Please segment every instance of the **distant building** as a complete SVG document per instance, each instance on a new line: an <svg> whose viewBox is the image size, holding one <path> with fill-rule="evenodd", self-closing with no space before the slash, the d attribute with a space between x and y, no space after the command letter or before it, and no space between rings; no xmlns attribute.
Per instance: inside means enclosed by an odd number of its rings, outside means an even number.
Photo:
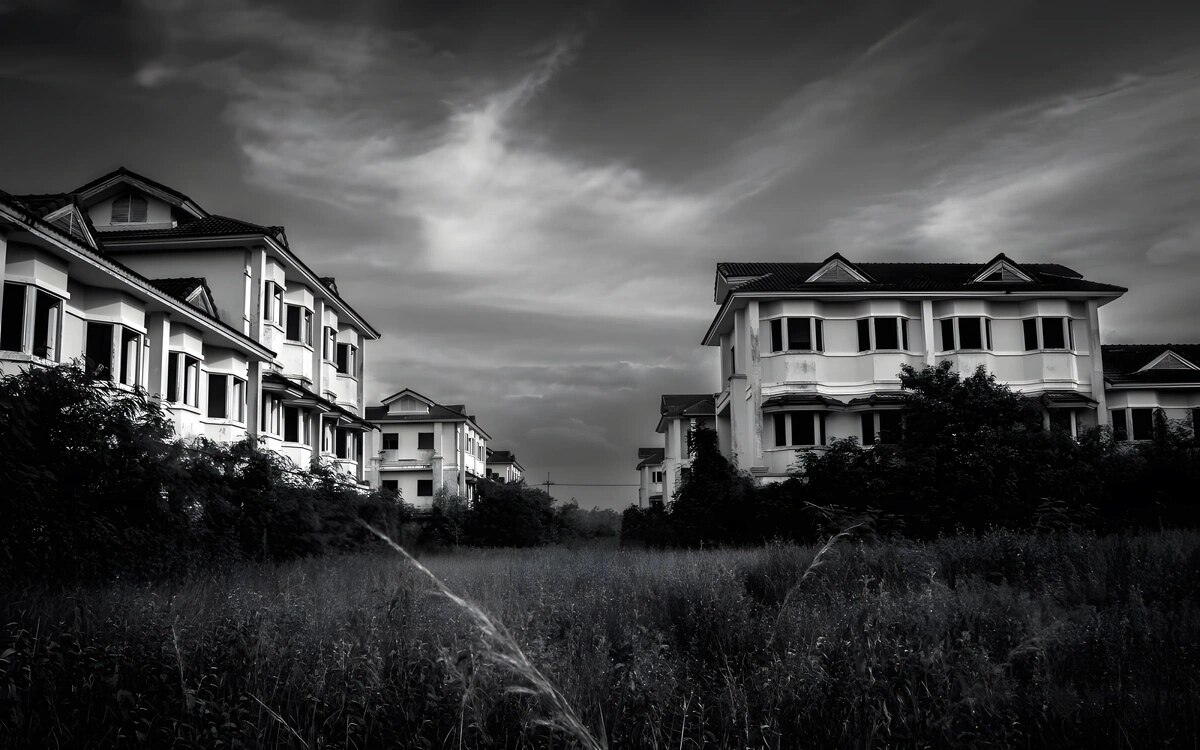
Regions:
<svg viewBox="0 0 1200 750"><path fill-rule="evenodd" d="M5 280L14 284L14 296L4 313L15 318L20 285L44 290L41 298L32 291L25 295L32 321L54 309L60 334L49 361L64 361L82 355L97 366L111 368L114 380L133 382L135 370L145 371L139 383L165 402L179 435L234 440L250 435L303 468L320 455L354 479L363 480L362 435L370 427L363 419L364 347L380 334L340 296L332 279L318 276L292 248L282 227L268 227L210 213L184 193L123 168L101 176L68 193L9 197L11 206L36 223L52 225L57 240L27 245L18 233L16 246L5 262ZM104 274L73 264L63 238L103 258ZM177 303L167 307L129 292L131 285L154 288L151 298L166 295ZM20 346L48 351L44 339L33 341L47 327L43 320ZM238 334L235 339L215 334L215 329ZM6 343L17 346L16 334L11 332Z"/></svg>
<svg viewBox="0 0 1200 750"><path fill-rule="evenodd" d="M486 474L488 479L503 483L517 483L522 481L524 476L524 470L511 451L487 449Z"/></svg>
<svg viewBox="0 0 1200 750"><path fill-rule="evenodd" d="M1046 427L1072 432L1109 422L1110 397L1125 405L1121 387L1106 390L1098 310L1127 291L1121 287L1087 280L1069 268L1056 264L1020 264L1000 254L986 263L854 263L836 254L819 263L719 263L716 270L715 299L719 309L702 342L720 351L721 389L714 405L722 450L740 468L767 482L785 476L799 449L820 449L836 438L856 438L866 445L893 439L901 427L900 368L905 364L918 368L948 360L960 372L969 373L982 364L1001 381L1041 403ZM1164 389L1141 388L1139 399L1166 399Z"/></svg>
<svg viewBox="0 0 1200 750"><path fill-rule="evenodd" d="M714 398L712 394L666 394L661 397L660 416L656 431L664 436L664 443L662 465L661 494L665 501L671 500L690 468L692 462L688 442L688 432L698 425L715 429L715 417Z"/></svg>
<svg viewBox="0 0 1200 750"><path fill-rule="evenodd" d="M664 500L663 491L663 481L664 475L663 468L664 448L639 448L638 453L639 462L636 468L639 473L639 507L645 508L663 504Z"/></svg>
<svg viewBox="0 0 1200 750"><path fill-rule="evenodd" d="M1106 402L1114 436L1118 440L1144 440L1153 438L1156 411L1161 410L1166 418L1191 427L1195 436L1200 425L1200 344L1137 344L1133 345L1103 345L1103 355Z"/></svg>
<svg viewBox="0 0 1200 750"><path fill-rule="evenodd" d="M404 500L419 508L431 507L434 496L442 489L469 499L475 499L478 480L486 478L488 434L477 424L474 416L467 414L464 405L441 405L409 388L383 399L379 407L366 407L366 417L376 428L368 434L368 481L373 487L400 492Z"/></svg>

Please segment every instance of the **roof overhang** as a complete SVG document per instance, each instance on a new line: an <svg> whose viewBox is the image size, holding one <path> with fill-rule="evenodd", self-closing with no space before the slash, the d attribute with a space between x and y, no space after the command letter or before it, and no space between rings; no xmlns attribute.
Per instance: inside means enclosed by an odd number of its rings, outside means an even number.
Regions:
<svg viewBox="0 0 1200 750"><path fill-rule="evenodd" d="M1122 296L1125 290L1111 292L1032 290L1026 291L1000 290L992 291L980 289L957 291L875 291L859 290L837 291L824 290L816 291L731 293L722 304L701 341L703 346L719 346L721 334L732 327L731 314L745 302L754 300L807 299L839 301L855 301L869 299L923 299L939 300L962 299L1039 299L1048 297L1079 300L1099 300L1101 306Z"/></svg>
<svg viewBox="0 0 1200 750"><path fill-rule="evenodd" d="M257 341L221 322L205 315L200 311L154 287L148 280L130 269L98 253L76 239L60 232L53 226L0 198L0 221L7 219L28 233L34 239L66 255L72 261L97 270L145 298L154 306L176 317L181 321L225 339L230 348L268 361L275 360L276 353Z"/></svg>

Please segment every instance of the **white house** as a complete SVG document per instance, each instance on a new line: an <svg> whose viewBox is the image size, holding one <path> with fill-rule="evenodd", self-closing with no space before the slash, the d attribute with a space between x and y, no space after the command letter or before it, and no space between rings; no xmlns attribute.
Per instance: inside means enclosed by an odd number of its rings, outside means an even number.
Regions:
<svg viewBox="0 0 1200 750"><path fill-rule="evenodd" d="M399 492L405 501L419 508L430 508L435 494L443 488L469 499L474 499L478 480L486 478L488 434L479 427L473 415L468 415L464 405L441 405L409 388L383 399L379 407L367 407L366 415L376 428L368 436L368 480L371 486Z"/></svg>
<svg viewBox="0 0 1200 750"><path fill-rule="evenodd" d="M29 206L41 206L47 220L62 220L55 206L65 200L78 208L77 226L111 259L149 279L179 299L257 343L260 351L269 353L262 367L252 366L240 353L204 352L195 334L174 331L175 322L164 317L146 324L149 339L170 337L164 369L168 385L150 388L170 402L182 399L173 411L181 435L203 434L230 440L247 431L263 440L266 446L305 468L315 456L322 456L352 478L363 481L362 436L370 427L363 417L364 342L380 338L378 332L341 297L332 278L318 276L293 250L282 227L267 227L209 213L184 193L122 168L102 176L64 195L18 196ZM243 429L223 429L233 419Z"/></svg>
<svg viewBox="0 0 1200 750"><path fill-rule="evenodd" d="M889 439L899 427L899 377L903 363L918 368L948 360L961 372L972 372L980 363L1015 390L1041 400L1047 426L1072 431L1109 422L1098 318L1099 308L1126 292L1120 287L1086 280L1073 270L1058 264L1020 264L1000 254L986 263L854 263L836 253L820 263L718 263L714 296L719 309L701 343L720 351L721 389L714 407L722 450L740 468L767 482L785 476L799 449L821 447L834 438L857 438L867 444Z"/></svg>
<svg viewBox="0 0 1200 750"><path fill-rule="evenodd" d="M664 473L663 468L664 448L645 447L638 449L639 462L635 468L639 473L639 507L646 507L661 506L663 502L663 485Z"/></svg>
<svg viewBox="0 0 1200 750"><path fill-rule="evenodd" d="M1161 410L1166 418L1190 427L1195 436L1200 425L1200 344L1125 344L1102 346L1103 353L1106 402L1114 436L1118 440L1143 440L1153 438L1156 411Z"/></svg>
<svg viewBox="0 0 1200 750"><path fill-rule="evenodd" d="M486 474L488 478L501 483L517 483L522 481L524 476L524 470L511 451L503 450L494 450L489 448L486 452Z"/></svg>
<svg viewBox="0 0 1200 750"><path fill-rule="evenodd" d="M179 436L201 435L218 440L235 440L257 433L251 412L259 380L276 355L268 346L221 320L214 309L210 291L201 283L192 284L150 280L110 255L76 195L14 197L0 191L0 264L5 276L0 292L0 372L11 374L28 367L49 366L78 359L118 388L140 387L162 398Z"/></svg>
<svg viewBox="0 0 1200 750"><path fill-rule="evenodd" d="M663 394L660 403L660 418L655 430L665 437L662 458L661 494L664 501L671 501L682 480L690 469L692 461L688 443L688 433L693 427L702 426L715 429L715 417L714 398L712 394Z"/></svg>

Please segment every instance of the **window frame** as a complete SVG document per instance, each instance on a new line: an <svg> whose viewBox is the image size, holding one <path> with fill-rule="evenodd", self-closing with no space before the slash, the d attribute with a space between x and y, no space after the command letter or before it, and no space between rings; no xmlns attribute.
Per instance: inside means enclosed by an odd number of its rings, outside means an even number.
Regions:
<svg viewBox="0 0 1200 750"><path fill-rule="evenodd" d="M858 345L858 353L894 353L911 353L909 331L908 332L910 318L902 315L896 316L885 315L881 316L869 316L857 319ZM894 320L897 347L878 348L878 339L879 321Z"/></svg>
<svg viewBox="0 0 1200 750"><path fill-rule="evenodd" d="M110 207L110 225L125 224L143 224L148 223L148 201L145 197L132 192L128 192L114 199ZM118 219L118 207L124 200L124 219ZM134 206L140 207L141 219L134 218Z"/></svg>
<svg viewBox="0 0 1200 750"><path fill-rule="evenodd" d="M381 434L381 450L399 450L399 433L395 432L386 432ZM388 446L390 442L392 445Z"/></svg>
<svg viewBox="0 0 1200 750"><path fill-rule="evenodd" d="M942 340L941 352L993 352L991 317L980 315L964 315L940 318L940 328ZM963 330L975 330L979 346L965 346ZM976 326L963 326L963 321L976 321Z"/></svg>
<svg viewBox="0 0 1200 750"><path fill-rule="evenodd" d="M801 449L828 446L827 427L827 412L822 410L809 410L775 411L772 416L774 424L775 444L775 449ZM807 416L811 427L811 435L815 442L796 443L797 424L803 425ZM786 442L780 443L781 431ZM806 435L808 428L804 428Z"/></svg>
<svg viewBox="0 0 1200 750"><path fill-rule="evenodd" d="M345 375L351 377L356 377L358 348L355 344L347 342L337 342L335 351L336 351L334 364L336 372L340 375ZM342 356L343 346L346 353L344 361Z"/></svg>
<svg viewBox="0 0 1200 750"><path fill-rule="evenodd" d="M433 479L417 479L417 497L433 497L434 493L433 486Z"/></svg>

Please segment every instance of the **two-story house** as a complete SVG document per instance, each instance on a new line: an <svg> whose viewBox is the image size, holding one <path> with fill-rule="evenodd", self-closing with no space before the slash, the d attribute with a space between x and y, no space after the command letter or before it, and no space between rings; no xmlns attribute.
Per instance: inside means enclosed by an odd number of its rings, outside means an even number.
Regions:
<svg viewBox="0 0 1200 750"><path fill-rule="evenodd" d="M368 435L368 481L374 487L399 492L405 501L419 508L430 508L434 497L441 488L469 499L475 499L478 480L486 478L488 435L466 411L465 405L441 405L409 388L383 399L379 407L367 407L366 416L375 427Z"/></svg>
<svg viewBox="0 0 1200 750"><path fill-rule="evenodd" d="M716 272L715 301L720 308L701 342L720 351L722 388L714 406L722 450L740 468L768 481L785 476L799 449L821 447L836 438L856 438L867 444L889 440L900 427L900 365L919 368L949 359L960 372L972 372L980 363L1015 390L1040 400L1047 426L1073 432L1108 421L1098 315L1100 307L1124 294L1125 288L1088 280L1060 264L1020 264L1000 254L987 263L855 263L837 254L815 263L719 263Z"/></svg>
<svg viewBox="0 0 1200 750"><path fill-rule="evenodd" d="M524 476L524 469L511 451L488 448L486 452L486 472L487 478L500 483L518 483L522 481Z"/></svg>
<svg viewBox="0 0 1200 750"><path fill-rule="evenodd" d="M663 394L660 403L660 417L655 430L664 437L662 461L661 492L663 499L668 501L673 498L681 482L690 469L692 459L688 439L689 430L697 426L715 428L715 405L713 394Z"/></svg>
<svg viewBox="0 0 1200 750"><path fill-rule="evenodd" d="M663 468L664 448L644 447L638 449L639 464L635 467L639 474L639 507L645 508L663 505L663 485L664 473Z"/></svg>
<svg viewBox="0 0 1200 750"><path fill-rule="evenodd" d="M107 253L82 204L73 196L29 196L18 198L0 192L0 265L5 279L0 291L0 372L11 374L25 368L79 361L117 388L143 388L161 398L180 436L202 435L217 440L237 440L255 433L251 410L258 378L277 354L258 340L224 322L216 312L210 290L199 280L153 280L141 275Z"/></svg>
<svg viewBox="0 0 1200 750"><path fill-rule="evenodd" d="M180 435L213 435L214 429L230 419L230 404L247 392L242 420L266 447L305 467L319 455L356 480L363 481L362 436L371 426L363 419L364 342L380 338L378 332L342 298L333 279L317 275L294 251L282 227L268 227L209 213L187 195L121 167L63 195L22 197L49 205L65 199L81 208L81 219L107 255L216 317L273 354L263 368L252 368L236 356L205 356L194 339L167 331L165 319L148 328L150 338L170 335L167 367L184 381L186 402L173 410ZM221 437L236 437L236 431L217 431ZM160 395L171 401L170 387Z"/></svg>
<svg viewBox="0 0 1200 750"><path fill-rule="evenodd" d="M1102 346L1106 401L1114 438L1119 441L1144 440L1154 437L1156 411L1161 410L1166 418L1192 428L1193 436L1200 434L1200 344L1123 344Z"/></svg>

